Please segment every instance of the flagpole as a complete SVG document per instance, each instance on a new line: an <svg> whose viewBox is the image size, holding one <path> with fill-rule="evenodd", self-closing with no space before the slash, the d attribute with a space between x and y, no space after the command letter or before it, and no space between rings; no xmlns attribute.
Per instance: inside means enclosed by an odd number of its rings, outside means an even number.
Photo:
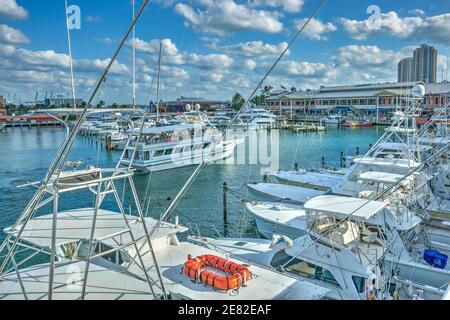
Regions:
<svg viewBox="0 0 450 320"><path fill-rule="evenodd" d="M65 9L66 25L68 42L69 60L71 79L72 96L73 102L73 109L76 109L76 100L75 91L74 78L73 67L72 54L71 45L70 28L67 13L68 6L67 5L67 0L65 0Z"/></svg>

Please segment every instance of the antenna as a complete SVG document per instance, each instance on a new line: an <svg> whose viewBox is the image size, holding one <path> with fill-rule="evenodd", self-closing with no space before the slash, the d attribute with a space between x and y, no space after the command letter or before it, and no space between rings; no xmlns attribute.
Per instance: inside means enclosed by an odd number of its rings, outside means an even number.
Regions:
<svg viewBox="0 0 450 320"><path fill-rule="evenodd" d="M132 57L132 66L133 80L132 99L132 108L136 107L136 53L135 34L135 26L133 26L132 33L133 40ZM132 3L132 11L133 21L135 18L135 0L133 0Z"/></svg>
<svg viewBox="0 0 450 320"><path fill-rule="evenodd" d="M67 36L68 42L69 62L70 68L71 82L72 94L73 104L73 108L76 109L76 105L75 86L74 82L73 63L72 57L71 42L70 31L69 20L67 14L67 10L68 6L67 4L67 0L65 0L65 14L66 22Z"/></svg>
<svg viewBox="0 0 450 320"><path fill-rule="evenodd" d="M160 91L160 77L161 65L162 47L162 40L160 43L159 57L158 62L158 73L157 90L157 94L156 113L156 121L158 124L159 119L159 115Z"/></svg>

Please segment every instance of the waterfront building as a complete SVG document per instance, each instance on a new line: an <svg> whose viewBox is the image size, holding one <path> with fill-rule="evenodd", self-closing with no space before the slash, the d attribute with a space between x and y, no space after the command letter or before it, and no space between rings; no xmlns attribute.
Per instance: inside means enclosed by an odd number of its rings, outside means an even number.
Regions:
<svg viewBox="0 0 450 320"><path fill-rule="evenodd" d="M426 83L436 83L437 67L437 50L433 47L429 46L423 43L420 47L414 50L413 58L414 74L414 81L422 81Z"/></svg>
<svg viewBox="0 0 450 320"><path fill-rule="evenodd" d="M44 101L44 106L47 107L53 106L58 107L69 107L73 106L73 99L71 98L57 97L59 98L49 98L51 99L46 98ZM83 102L83 100L81 99L76 99L76 104L78 107L82 106Z"/></svg>
<svg viewBox="0 0 450 320"><path fill-rule="evenodd" d="M414 75L415 69L414 71L413 57L408 57L399 61L398 66L398 82L410 82L414 81Z"/></svg>
<svg viewBox="0 0 450 320"><path fill-rule="evenodd" d="M404 98L410 96L412 87L420 82L402 82L398 83L384 83L326 87L324 86L317 90L313 90L293 92L286 91L266 98L266 108L270 111L277 114L294 115L300 115L305 114L314 115L349 112L357 115L370 116L379 119L393 113L397 107L405 107L407 103ZM427 113L431 113L435 107L443 105L449 101L450 89L450 82L441 82L443 83L425 84L426 94L424 100L424 108Z"/></svg>
<svg viewBox="0 0 450 320"><path fill-rule="evenodd" d="M159 104L160 111L167 113L175 112L177 113L182 112L186 112L186 105L193 107L198 104L201 111L209 111L217 109L230 103L226 101L212 100L196 97L184 97L182 96L174 101L161 101Z"/></svg>
<svg viewBox="0 0 450 320"><path fill-rule="evenodd" d="M0 95L0 106L3 106L5 104L5 100L3 96Z"/></svg>

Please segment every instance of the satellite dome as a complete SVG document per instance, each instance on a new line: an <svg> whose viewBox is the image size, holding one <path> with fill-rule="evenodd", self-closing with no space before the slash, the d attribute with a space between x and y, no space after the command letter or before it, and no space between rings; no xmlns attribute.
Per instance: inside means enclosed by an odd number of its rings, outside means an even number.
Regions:
<svg viewBox="0 0 450 320"><path fill-rule="evenodd" d="M425 89L424 85L421 84L417 84L412 88L411 93L413 97L423 97L425 94Z"/></svg>
<svg viewBox="0 0 450 320"><path fill-rule="evenodd" d="M190 104L186 104L185 107L186 111L190 111L191 109L191 105Z"/></svg>
<svg viewBox="0 0 450 320"><path fill-rule="evenodd" d="M200 104L195 104L195 110L199 111L200 109Z"/></svg>

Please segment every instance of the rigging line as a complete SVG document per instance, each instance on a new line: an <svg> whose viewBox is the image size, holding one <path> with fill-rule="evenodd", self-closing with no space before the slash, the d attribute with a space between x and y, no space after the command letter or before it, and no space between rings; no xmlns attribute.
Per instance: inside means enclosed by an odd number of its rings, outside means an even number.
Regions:
<svg viewBox="0 0 450 320"><path fill-rule="evenodd" d="M78 133L82 123L87 115L90 106L98 91L101 84L105 79L130 33L132 28L138 20L150 0L142 0L144 1L138 12L137 16L129 27L100 77L88 101L82 111L70 135L61 146L51 164L44 179L38 190L30 201L26 208L14 225L13 228L17 228L20 223L24 221L14 240L6 258L0 266L0 274L2 274L4 269L10 258L16 246L19 239L38 204L44 194L49 183L54 175L58 179L63 168L64 163ZM11 239L11 235L8 235L0 246L0 252L5 248L6 244Z"/></svg>
<svg viewBox="0 0 450 320"><path fill-rule="evenodd" d="M246 106L256 93L267 78L297 39L315 15L319 12L326 0L321 0L321 1L314 11L310 16L305 22L288 44L288 45L282 52L268 71L255 88L252 93L240 109L234 116L223 132L219 139L214 144L212 150L223 138L226 132L230 127L233 122L238 118L239 114L243 111ZM184 195L198 175L203 167L208 161L211 156L210 154L207 154L207 159L202 160L202 162L197 166L195 170L167 209L165 213L162 215L160 220L164 220L165 217L175 208L179 201ZM158 228L159 222L153 227L152 233Z"/></svg>
<svg viewBox="0 0 450 320"><path fill-rule="evenodd" d="M76 103L75 86L74 81L73 62L72 58L71 41L70 31L69 20L67 14L68 5L67 4L67 0L65 0L65 16L66 20L67 38L68 42L69 62L70 67L71 83L72 94L73 104L73 109L76 109Z"/></svg>
<svg viewBox="0 0 450 320"><path fill-rule="evenodd" d="M132 65L133 81L132 102L132 107L135 108L136 106L136 47L135 30L135 26L133 26L132 33L133 42L132 51ZM132 0L132 17L134 21L135 15L135 0Z"/></svg>

